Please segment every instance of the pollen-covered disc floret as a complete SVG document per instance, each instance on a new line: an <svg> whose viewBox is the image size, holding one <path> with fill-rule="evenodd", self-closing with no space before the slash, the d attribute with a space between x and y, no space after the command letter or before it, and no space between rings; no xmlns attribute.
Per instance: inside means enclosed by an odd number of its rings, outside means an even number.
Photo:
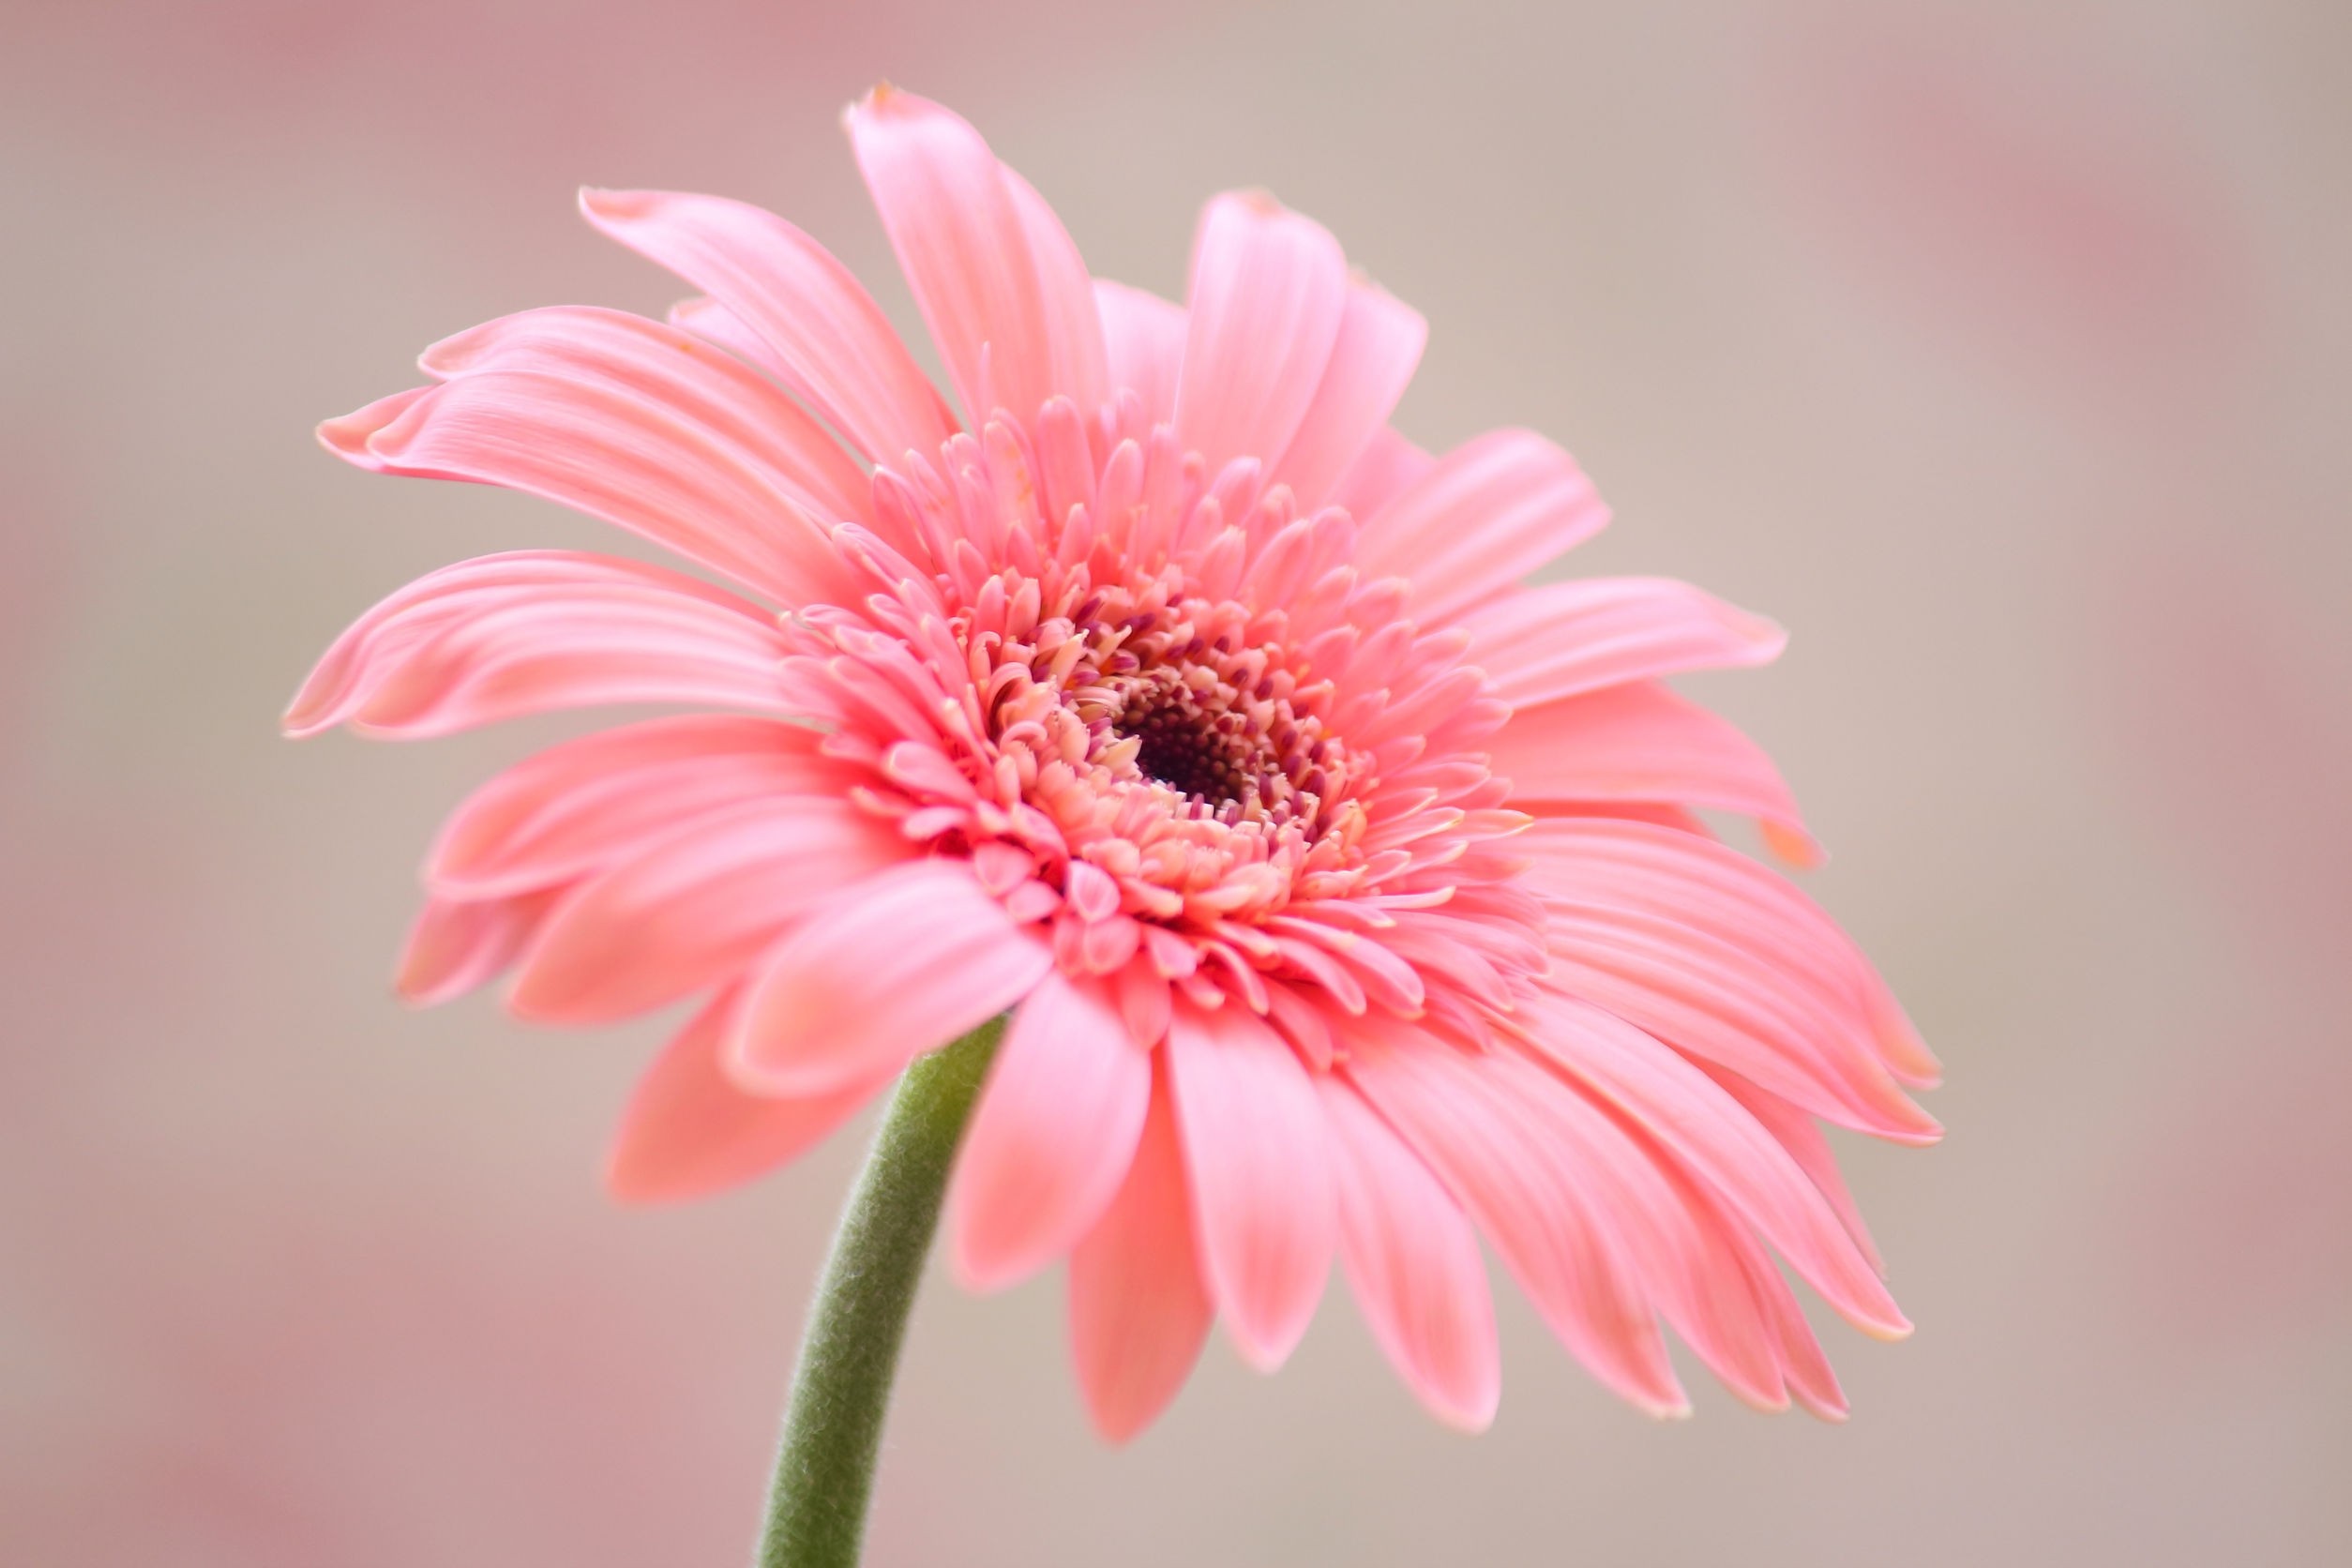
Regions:
<svg viewBox="0 0 2352 1568"><path fill-rule="evenodd" d="M321 427L326 447L363 470L503 485L587 511L685 558L697 573L576 550L495 554L432 572L364 614L327 653L288 713L289 731L430 736L511 716L625 702L684 709L567 740L495 776L457 810L432 850L400 989L434 1002L513 971L510 1007L536 1020L593 1024L692 999L698 1008L644 1076L625 1117L610 1180L629 1199L688 1198L751 1178L809 1148L924 1053L1009 1012L946 1201L949 1259L967 1284L1002 1287L1065 1258L1079 1384L1101 1430L1124 1438L1174 1397L1214 1319L1253 1364L1274 1367L1304 1333L1335 1259L1405 1381L1443 1420L1484 1425L1500 1387L1482 1237L1568 1348L1613 1391L1658 1414L1686 1408L1661 1321L1745 1401L1841 1415L1844 1401L1780 1265L1871 1334L1906 1331L1817 1123L1924 1143L1937 1127L1907 1094L1937 1068L1870 963L1791 882L1718 841L1698 810L1751 817L1786 861L1814 852L1785 784L1753 742L1663 684L1682 671L1769 661L1780 631L1683 583L1651 578L1526 581L1607 520L1569 454L1530 431L1500 430L1433 457L1388 427L1425 337L1422 317L1351 269L1330 234L1257 192L1215 197L1203 213L1184 305L1091 277L1052 210L957 117L880 88L847 116L851 141L965 417L958 417L847 268L784 219L735 202L671 192L583 192L589 220L700 290L662 322L586 307L522 311L429 348L429 382Z"/></svg>

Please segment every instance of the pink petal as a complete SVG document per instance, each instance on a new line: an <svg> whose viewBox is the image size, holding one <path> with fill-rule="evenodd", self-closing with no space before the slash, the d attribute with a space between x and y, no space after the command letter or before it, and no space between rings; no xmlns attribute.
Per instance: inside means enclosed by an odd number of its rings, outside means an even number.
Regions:
<svg viewBox="0 0 2352 1568"><path fill-rule="evenodd" d="M1334 1183L1322 1112L1305 1068L1267 1025L1236 1003L1210 1013L1181 1001L1174 1011L1166 1048L1193 1199L1196 1226L1210 1292L1245 1360L1263 1372L1277 1367L1303 1335L1319 1298L1336 1239Z"/></svg>
<svg viewBox="0 0 2352 1568"><path fill-rule="evenodd" d="M870 520L869 485L852 456L793 400L736 357L712 349L681 328L612 309L556 306L503 317L431 345L419 359L424 370L441 380L498 371L534 372L625 392L675 414L825 520Z"/></svg>
<svg viewBox="0 0 2352 1568"><path fill-rule="evenodd" d="M1396 575L1411 583L1410 611L1423 626L1438 625L1507 588L1605 527L1609 512L1571 456L1530 430L1505 430L1481 436L1446 454L1425 476L1365 520L1356 565L1366 580Z"/></svg>
<svg viewBox="0 0 2352 1568"><path fill-rule="evenodd" d="M1542 1092L1500 1052L1474 1059L1407 1027L1364 1021L1349 1025L1351 1051L1345 1074L1460 1201L1563 1344L1604 1383L1639 1408L1660 1416L1687 1413L1688 1404L1666 1356L1664 1340L1612 1217L1592 1193L1587 1174L1571 1162L1554 1129L1532 1114L1528 1094Z"/></svg>
<svg viewBox="0 0 2352 1568"><path fill-rule="evenodd" d="M1522 1004L1533 1046L1562 1071L1616 1107L1722 1195L1736 1212L1786 1256L1796 1272L1861 1329L1882 1337L1900 1337L1910 1330L1869 1259L1856 1244L1820 1190L1774 1137L1705 1073L1633 1026L1588 1003L1540 996Z"/></svg>
<svg viewBox="0 0 2352 1568"><path fill-rule="evenodd" d="M1645 680L1517 710L1489 744L1490 766L1511 784L1510 804L1531 812L1551 802L1642 802L1726 810L1761 819L1781 830L1787 847L1816 858L1795 801L1768 756L1732 724L1657 683Z"/></svg>
<svg viewBox="0 0 2352 1568"><path fill-rule="evenodd" d="M827 905L843 890L907 858L913 851L897 835L841 799L785 796L751 802L690 822L579 886L550 916L524 964L509 1004L521 1016L547 1021L595 1022L630 1016L729 979L747 966L793 922Z"/></svg>
<svg viewBox="0 0 2352 1568"><path fill-rule="evenodd" d="M1553 905L1546 924L1554 964L1544 984L1560 994L1591 1002L1692 1055L1718 1063L1824 1118L1902 1143L1929 1144L1941 1136L1938 1124L1906 1095L1868 1042L1791 979L1729 943L1668 918Z"/></svg>
<svg viewBox="0 0 2352 1568"><path fill-rule="evenodd" d="M668 836L701 813L781 794L814 794L846 788L849 770L816 754L817 731L767 719L716 715L656 719L587 735L535 755L481 786L449 819L427 861L427 881L439 890L478 898L573 880Z"/></svg>
<svg viewBox="0 0 2352 1568"><path fill-rule="evenodd" d="M1341 477L1349 473L1384 426L1417 367L1428 333L1421 314L1360 277L1350 281L1339 327L1327 365L1296 433L1269 475L1270 482L1289 484L1303 512L1323 505Z"/></svg>
<svg viewBox="0 0 2352 1568"><path fill-rule="evenodd" d="M1123 1023L1100 981L1073 982L1049 970L1018 1008L991 1066L986 1089L960 1153L949 1206L951 1255L966 1287L986 1291L1014 1284L1069 1251L1100 1219L1131 1166L1151 1094L1151 1060L1129 1042Z"/></svg>
<svg viewBox="0 0 2352 1568"><path fill-rule="evenodd" d="M1036 271L1051 364L1048 381L1055 392L1070 398L1081 414L1089 416L1106 403L1115 390L1108 372L1105 337L1092 280L1078 249L1048 204L1014 169L1000 165L1000 173L1022 224Z"/></svg>
<svg viewBox="0 0 2352 1568"><path fill-rule="evenodd" d="M1072 1348L1081 1388L1096 1428L1108 1440L1121 1443L1145 1427L1175 1395L1196 1362L1212 1320L1212 1307L1201 1279L1182 1153L1165 1065L1155 1068L1153 1091L1129 1170L1100 1222L1072 1254L1068 1278Z"/></svg>
<svg viewBox="0 0 2352 1568"><path fill-rule="evenodd" d="M1364 449L1337 482L1328 501L1358 519L1374 517L1393 500L1422 481L1435 468L1437 460L1390 427L1376 430Z"/></svg>
<svg viewBox="0 0 2352 1568"><path fill-rule="evenodd" d="M542 497L614 523L788 605L855 602L859 585L831 544L832 519L820 517L805 504L797 488L777 480L770 459L746 453L697 422L690 409L669 406L638 390L529 369L472 372L430 389L364 437L365 467L390 474L491 484ZM357 438L354 415L336 424L333 449Z"/></svg>
<svg viewBox="0 0 2352 1568"><path fill-rule="evenodd" d="M771 617L752 604L682 574L616 558L555 551L488 556L422 577L369 611L333 644L290 706L283 722L287 734L303 737L347 722L368 732L406 737L433 736L531 713L602 703L671 702L741 708L787 716L775 672L787 649Z"/></svg>
<svg viewBox="0 0 2352 1568"><path fill-rule="evenodd" d="M1583 1095L1514 1053L1498 1065L1562 1156L1578 1170L1641 1288L1707 1366L1745 1401L1763 1409L1785 1408L1776 1332L1747 1282L1742 1254L1756 1249L1743 1231L1720 1213L1712 1194L1650 1139Z"/></svg>
<svg viewBox="0 0 2352 1568"><path fill-rule="evenodd" d="M1500 1396L1500 1365L1496 1326L1484 1262L1471 1226L1441 1184L1364 1103L1351 1084L1327 1076L1317 1082L1330 1127L1337 1179L1341 1254L1352 1289L1379 1342L1410 1388L1438 1418L1465 1430L1482 1431L1491 1423Z"/></svg>
<svg viewBox="0 0 2352 1568"><path fill-rule="evenodd" d="M1592 818L1640 822L1713 839L1713 832L1701 818L1682 807L1652 802L1525 801L1515 807L1540 821L1587 819Z"/></svg>
<svg viewBox="0 0 2352 1568"><path fill-rule="evenodd" d="M1806 988L1818 1002L1848 1018L1900 1080L1915 1087L1933 1086L1939 1067L1876 969L1834 921L1788 880L1716 842L1650 826L1600 821L1546 821L1516 842L1535 862L1530 884L1549 897L1666 916L1752 952L1756 958Z"/></svg>
<svg viewBox="0 0 2352 1568"><path fill-rule="evenodd" d="M1148 420L1154 424L1171 420L1188 329L1184 308L1148 292L1097 278L1093 286L1106 347L1109 382L1114 388L1132 389L1139 395Z"/></svg>
<svg viewBox="0 0 2352 1568"><path fill-rule="evenodd" d="M1176 431L1184 448L1201 454L1213 475L1237 456L1269 460L1287 447L1304 422L1331 356L1349 294L1344 256L1335 239L1312 220L1286 210L1261 192L1220 194L1205 206L1195 240L1188 300L1188 333L1175 402Z"/></svg>
<svg viewBox="0 0 2352 1568"><path fill-rule="evenodd" d="M753 327L716 299L697 294L672 304L665 314L668 324L691 334L775 376L779 374L771 346Z"/></svg>
<svg viewBox="0 0 2352 1568"><path fill-rule="evenodd" d="M1666 579L1616 578L1553 583L1506 594L1465 616L1460 624L1473 635L1468 659L1487 673L1489 694L1519 708L1630 682L1699 670L1760 665L1778 656L1787 636L1771 622L1747 614L1685 583Z"/></svg>
<svg viewBox="0 0 2352 1568"><path fill-rule="evenodd" d="M737 998L731 990L716 998L672 1038L640 1079L628 1102L608 1166L607 1185L615 1199L631 1203L670 1202L702 1197L740 1184L794 1158L825 1138L880 1089L880 1081L815 1099L771 1099L746 1094L721 1072L718 1056Z"/></svg>
<svg viewBox="0 0 2352 1568"><path fill-rule="evenodd" d="M1057 343L1053 333L1073 324L1061 299L1048 310L1024 219L984 139L964 120L929 100L882 85L844 115L856 158L898 260L974 429L998 406L1027 421L1058 390L1054 371L1087 353L1075 342ZM1055 282L1067 282L1065 258L1057 257Z"/></svg>
<svg viewBox="0 0 2352 1568"><path fill-rule="evenodd" d="M729 1072L754 1093L825 1094L898 1069L913 1057L945 1045L1023 999L1052 964L1048 945L1011 920L1001 903L981 890L966 861L922 860L883 872L840 892L761 961L730 1046Z"/></svg>
<svg viewBox="0 0 2352 1568"><path fill-rule="evenodd" d="M417 1005L434 1005L464 994L502 973L521 954L561 889L551 889L514 897L462 901L440 897L429 898L412 927L398 971L395 990L403 1000Z"/></svg>
<svg viewBox="0 0 2352 1568"><path fill-rule="evenodd" d="M1763 1091L1737 1074L1703 1062L1695 1063L1736 1100L1784 1147L1832 1207L1856 1246L1883 1277L1886 1266L1818 1123L1790 1102Z"/></svg>
<svg viewBox="0 0 2352 1568"><path fill-rule="evenodd" d="M414 405L436 392L433 386L423 386L405 389L375 400L348 415L325 420L317 427L315 434L323 448L351 464L369 473L387 473L386 463L369 450L369 441L378 431L394 423Z"/></svg>
<svg viewBox="0 0 2352 1568"><path fill-rule="evenodd" d="M870 295L835 257L787 220L755 206L716 197L668 192L582 190L581 210L596 228L703 290L756 336L768 352L754 358L870 460L893 462L908 450L932 452L957 428L952 415Z"/></svg>

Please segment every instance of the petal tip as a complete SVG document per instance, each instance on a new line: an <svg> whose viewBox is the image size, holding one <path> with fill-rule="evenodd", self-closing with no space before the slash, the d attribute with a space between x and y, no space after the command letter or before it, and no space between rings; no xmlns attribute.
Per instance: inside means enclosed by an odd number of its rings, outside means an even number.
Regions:
<svg viewBox="0 0 2352 1568"><path fill-rule="evenodd" d="M314 435L323 448L344 460L368 471L382 472L384 455L374 446L374 438L400 420L410 408L434 389L428 387L414 387L380 399L346 415L324 421L315 428Z"/></svg>
<svg viewBox="0 0 2352 1568"><path fill-rule="evenodd" d="M583 185L579 188L577 199L579 209L587 220L601 231L609 232L645 218L657 199L658 193L645 190L605 188Z"/></svg>
<svg viewBox="0 0 2352 1568"><path fill-rule="evenodd" d="M1490 1429L1498 1412L1500 1393L1499 1380L1493 1380L1462 1397L1425 1398L1425 1409L1445 1427L1467 1436L1479 1436Z"/></svg>
<svg viewBox="0 0 2352 1568"><path fill-rule="evenodd" d="M1813 870L1826 863L1829 855L1823 846L1800 823L1766 821L1758 825L1768 850L1784 864L1797 870Z"/></svg>

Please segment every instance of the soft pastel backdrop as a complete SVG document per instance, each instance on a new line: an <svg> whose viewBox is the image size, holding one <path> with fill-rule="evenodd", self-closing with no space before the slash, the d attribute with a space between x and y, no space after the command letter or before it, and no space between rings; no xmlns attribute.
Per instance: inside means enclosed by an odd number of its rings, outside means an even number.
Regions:
<svg viewBox="0 0 2352 1568"><path fill-rule="evenodd" d="M284 1567L731 1564L746 1545L796 1327L858 1137L748 1192L686 1211L618 1211L596 1183L608 1124L658 1024L587 1037L519 1029L484 1000L414 1016L386 986L429 835L469 781L556 731L500 732L414 748L277 741L274 716L325 640L375 596L446 559L530 544L605 544L595 527L512 495L362 477L312 448L310 425L405 384L422 344L494 313L560 300L658 309L682 291L576 220L577 183L713 188L779 207L837 249L913 324L834 121L838 105L884 74L958 107L1058 205L1096 271L1177 293L1194 209L1214 188L1259 183L1322 220L1434 329L1401 426L1428 445L1527 422L1575 449L1619 511L1575 569L1680 573L1795 628L1780 667L1693 684L1775 749L1834 857L1809 883L1876 955L1952 1069L1939 1151L1848 1148L1917 1338L1896 1348L1830 1331L1857 1415L1845 1429L1752 1415L1709 1384L1689 1425L1654 1426L1602 1394L1505 1292L1506 1401L1491 1434L1465 1440L1418 1413L1337 1291L1289 1370L1262 1380L1216 1342L1171 1415L1123 1452L1089 1435L1066 1368L1056 1283L975 1300L936 1279L920 1308L882 1470L876 1564L2329 1564L2352 1555L2352 512L2343 474L2352 381L2352 10L2328 0L1980 0L1104 6L1075 0L304 3L295 0L0 0L0 1557L7 1563Z"/></svg>

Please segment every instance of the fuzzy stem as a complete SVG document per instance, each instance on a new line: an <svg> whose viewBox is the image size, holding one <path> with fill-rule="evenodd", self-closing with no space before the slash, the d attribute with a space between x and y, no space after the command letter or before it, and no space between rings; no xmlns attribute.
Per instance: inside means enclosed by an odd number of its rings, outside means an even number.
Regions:
<svg viewBox="0 0 2352 1568"><path fill-rule="evenodd" d="M960 1136L1004 1024L1000 1018L912 1064L894 1092L840 1224L811 1313L794 1372L757 1562L761 1568L853 1568L858 1560L880 1440L897 1362Z"/></svg>

